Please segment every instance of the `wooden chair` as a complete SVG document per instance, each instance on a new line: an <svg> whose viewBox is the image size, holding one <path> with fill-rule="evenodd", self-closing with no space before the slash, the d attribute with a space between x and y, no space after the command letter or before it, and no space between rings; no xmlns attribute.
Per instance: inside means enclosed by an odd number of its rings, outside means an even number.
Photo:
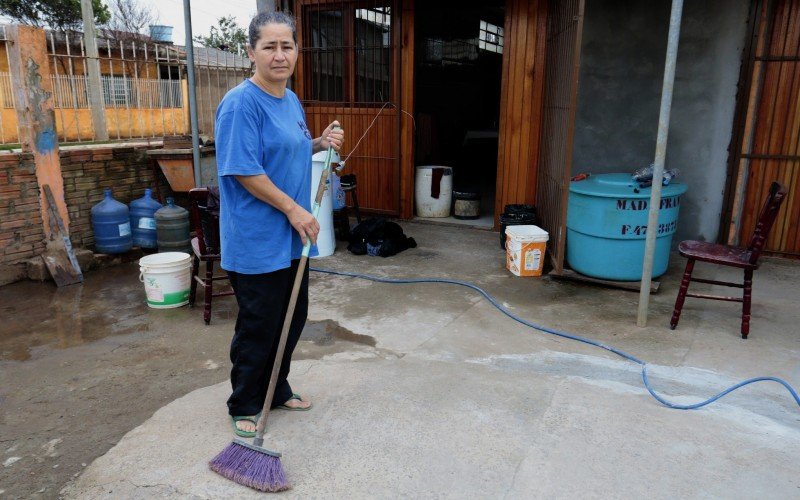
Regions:
<svg viewBox="0 0 800 500"><path fill-rule="evenodd" d="M349 210L347 204L344 207L333 212L334 226L338 240L349 241L350 234ZM362 222L357 194L357 180L355 174L346 174L341 177L340 181L342 190L345 192L345 196L349 191L353 206L358 225Z"/></svg>
<svg viewBox="0 0 800 500"><path fill-rule="evenodd" d="M189 191L190 209L190 214L196 235L191 242L194 255L192 263L192 276L189 302L190 306L194 306L198 282L204 288L204 308L203 317L206 324L210 324L212 298L216 297L233 295L233 290L214 291L213 286L214 282L228 279L227 274L214 276L214 263L220 261L219 244L219 221L217 215L208 210L209 188L194 188ZM199 276L200 261L205 262L206 271L204 279Z"/></svg>
<svg viewBox="0 0 800 500"><path fill-rule="evenodd" d="M678 248L681 255L688 259L670 323L671 329L676 329L685 299L687 297L738 302L742 303L741 337L746 339L749 333L753 271L758 268L758 262L761 252L787 192L786 188L777 182L773 182L769 190L769 195L760 214L757 224L747 247L742 247L688 240L680 243ZM744 282L740 283L725 282L691 277L696 260L720 265L740 268L744 269ZM721 296L687 292L689 285L692 281L715 285L743 288L743 297Z"/></svg>

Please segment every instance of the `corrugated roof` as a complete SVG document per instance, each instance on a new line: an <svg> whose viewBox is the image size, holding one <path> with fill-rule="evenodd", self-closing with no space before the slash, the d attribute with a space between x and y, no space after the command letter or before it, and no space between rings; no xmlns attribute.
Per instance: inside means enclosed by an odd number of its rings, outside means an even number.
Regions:
<svg viewBox="0 0 800 500"><path fill-rule="evenodd" d="M193 46L195 65L227 68L250 69L252 64L247 56L242 56L215 48ZM174 46L184 53L185 59L185 46Z"/></svg>

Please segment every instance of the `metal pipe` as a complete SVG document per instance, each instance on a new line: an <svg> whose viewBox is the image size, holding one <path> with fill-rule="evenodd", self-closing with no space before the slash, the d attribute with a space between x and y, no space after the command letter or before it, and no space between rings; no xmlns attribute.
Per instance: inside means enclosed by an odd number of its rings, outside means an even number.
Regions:
<svg viewBox="0 0 800 500"><path fill-rule="evenodd" d="M646 236L646 241L639 301L637 324L640 328L646 326L655 247L657 233L658 217L660 209L662 180L666 153L677 56L683 5L683 0L673 0L671 13L665 67L663 79L661 102L658 129L649 212Z"/></svg>
<svg viewBox="0 0 800 500"><path fill-rule="evenodd" d="M198 129L197 100L196 98L193 45L190 0L183 0L184 8L184 18L186 39L187 66L190 118L194 179L195 187L200 187L201 182L200 167L200 159Z"/></svg>
<svg viewBox="0 0 800 500"><path fill-rule="evenodd" d="M272 12L276 11L276 0L256 0L257 8L257 12Z"/></svg>
<svg viewBox="0 0 800 500"><path fill-rule="evenodd" d="M97 42L92 4L90 0L81 0L81 7L87 56L86 64L88 65L90 96L90 103L95 139L99 141L107 141L109 138L105 116L105 106L104 108L99 62L99 56L97 46Z"/></svg>

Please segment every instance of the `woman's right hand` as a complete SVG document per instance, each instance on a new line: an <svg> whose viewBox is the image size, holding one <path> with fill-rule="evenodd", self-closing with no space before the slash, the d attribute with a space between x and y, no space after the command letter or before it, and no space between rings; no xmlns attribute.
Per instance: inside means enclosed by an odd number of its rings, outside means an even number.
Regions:
<svg viewBox="0 0 800 500"><path fill-rule="evenodd" d="M295 204L290 211L286 214L289 221L292 226L299 234L303 245L305 245L307 241L307 237L310 237L312 244L316 244L317 237L320 230L319 224L312 214L307 211L299 205Z"/></svg>

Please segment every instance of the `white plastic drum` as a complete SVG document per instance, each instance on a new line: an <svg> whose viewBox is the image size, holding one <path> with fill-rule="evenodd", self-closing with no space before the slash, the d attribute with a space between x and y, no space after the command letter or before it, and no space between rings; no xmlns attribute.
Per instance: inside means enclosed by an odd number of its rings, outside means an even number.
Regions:
<svg viewBox="0 0 800 500"><path fill-rule="evenodd" d="M453 176L451 167L426 165L416 167L415 192L415 203L417 216L422 217L432 217L437 218L448 217L450 213L452 198L452 182ZM432 196L432 189L434 169L444 169L439 184L439 195L437 199Z"/></svg>
<svg viewBox="0 0 800 500"><path fill-rule="evenodd" d="M318 258L333 255L335 248L335 241L333 219L333 210L330 177L327 188L324 193L317 218L320 225L320 232L317 239ZM311 200L312 209L316 196L320 178L325 165L327 150L313 154L312 159ZM334 150L331 161L332 165L338 164L339 160L338 155Z"/></svg>

